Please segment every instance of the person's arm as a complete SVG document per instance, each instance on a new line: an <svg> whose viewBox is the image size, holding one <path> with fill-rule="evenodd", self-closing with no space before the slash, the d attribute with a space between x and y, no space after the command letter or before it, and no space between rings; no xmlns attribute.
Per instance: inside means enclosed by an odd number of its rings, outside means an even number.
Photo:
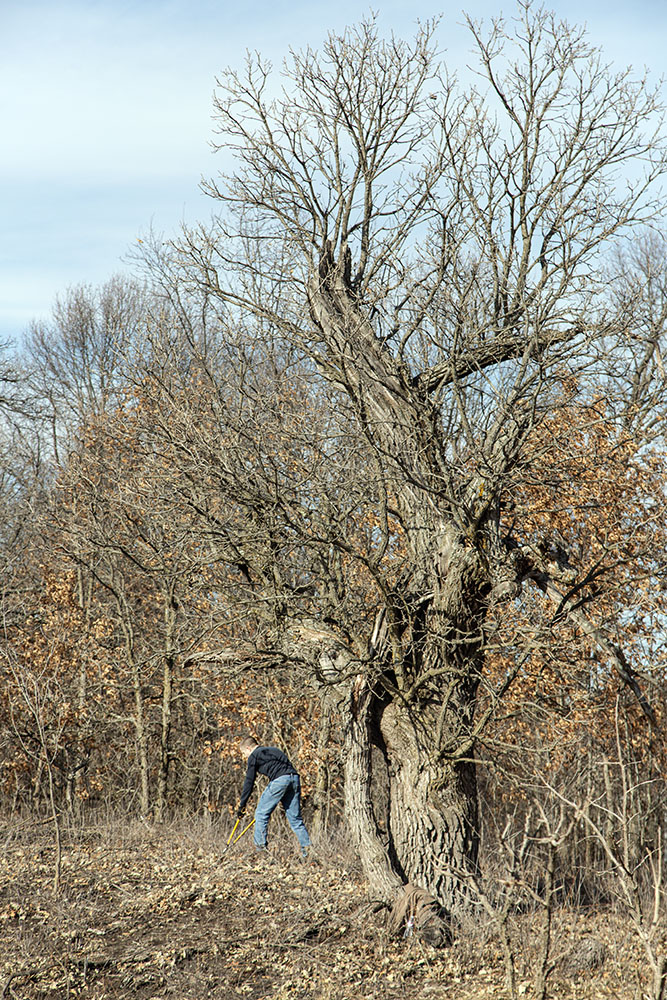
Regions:
<svg viewBox="0 0 667 1000"><path fill-rule="evenodd" d="M256 751L252 753L248 759L247 769L241 795L240 803L237 813L239 817L244 813L246 804L253 790L256 775L257 757Z"/></svg>

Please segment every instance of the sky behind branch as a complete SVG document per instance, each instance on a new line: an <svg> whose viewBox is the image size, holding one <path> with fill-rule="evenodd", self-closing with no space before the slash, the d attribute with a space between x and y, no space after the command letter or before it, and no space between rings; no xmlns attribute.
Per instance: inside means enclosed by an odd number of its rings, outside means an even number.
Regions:
<svg viewBox="0 0 667 1000"><path fill-rule="evenodd" d="M211 101L216 76L228 65L241 67L246 49L257 50L278 66L290 47L319 46L329 30L339 31L375 9L381 30L410 38L417 20L443 14L438 38L451 68L464 66L472 44L462 24L462 8L477 20L515 11L513 2L478 0L437 8L419 0L362 5L343 0L333 5L318 0L233 3L227 0L0 0L0 43L2 47L0 110L3 152L0 161L0 341L17 340L31 321L48 317L56 295L79 283L99 284L129 267L127 260L137 240L151 228L170 236L182 222L208 218L212 205L197 188L201 177L214 175L220 164L209 145L212 138ZM617 67L649 68L656 83L666 69L667 7L663 0L579 0L554 0L550 5L563 19L588 25L590 38Z"/></svg>

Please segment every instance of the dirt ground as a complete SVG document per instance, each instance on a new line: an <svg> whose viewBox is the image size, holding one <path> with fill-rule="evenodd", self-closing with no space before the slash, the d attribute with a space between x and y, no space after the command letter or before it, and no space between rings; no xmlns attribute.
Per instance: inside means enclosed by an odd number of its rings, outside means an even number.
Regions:
<svg viewBox="0 0 667 1000"><path fill-rule="evenodd" d="M483 917L461 932L450 947L434 950L414 938L389 940L385 928L385 914L369 904L366 887L353 855L344 844L321 844L311 864L299 861L292 836L278 824L271 857L255 856L250 834L225 853L230 822L195 822L156 830L139 823L115 824L64 836L60 888L53 894L55 846L47 828L0 824L0 998L77 998L149 1000L240 997L246 1000L376 1000L484 1000L507 997L501 951ZM549 998L631 1000L642 996L643 963L632 932L611 910L574 911L563 907L554 920L553 947L556 966L549 980ZM534 996L534 973L541 915L524 916L514 929L518 997ZM567 956L588 940L603 944L605 958L600 968L577 973L568 968Z"/></svg>

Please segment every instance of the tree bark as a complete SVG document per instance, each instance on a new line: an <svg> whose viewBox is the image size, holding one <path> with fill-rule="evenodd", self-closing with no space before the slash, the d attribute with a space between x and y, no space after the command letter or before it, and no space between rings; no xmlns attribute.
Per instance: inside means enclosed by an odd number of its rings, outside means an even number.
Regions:
<svg viewBox="0 0 667 1000"><path fill-rule="evenodd" d="M428 744L429 733L435 732L435 723L428 727L423 716L434 713L436 706L423 707L418 720L398 702L392 702L382 711L381 726L389 768L390 829L393 852L407 881L423 888L443 903L451 914L457 916L465 910L468 893L465 874L476 870L478 847L477 785L474 762L439 757Z"/></svg>
<svg viewBox="0 0 667 1000"><path fill-rule="evenodd" d="M131 673L134 702L134 724L136 749L139 766L140 780L140 809L143 816L148 814L150 806L148 747L148 742L144 717L144 703L139 665L134 658L130 658Z"/></svg>
<svg viewBox="0 0 667 1000"><path fill-rule="evenodd" d="M345 808L346 817L354 840L358 847L363 868L374 895L387 903L392 902L402 890L405 881L398 869L394 858L390 856L388 844L382 839L374 811L372 797L371 729L374 704L373 694L366 680L360 675L352 685L344 710L344 717L346 725L344 750L345 760L344 776Z"/></svg>
<svg viewBox="0 0 667 1000"><path fill-rule="evenodd" d="M318 760L312 799L312 817L311 826L314 834L325 834L328 823L328 818L331 789L331 777L328 752L332 726L332 710L330 705L326 700L322 702L320 725L317 743Z"/></svg>
<svg viewBox="0 0 667 1000"><path fill-rule="evenodd" d="M160 738L160 757L158 771L156 798L156 820L161 823L166 815L167 795L167 788L171 758L172 701L173 695L175 659L174 652L174 638L176 617L173 591L170 587L164 610L165 632L165 645L163 660L162 704Z"/></svg>

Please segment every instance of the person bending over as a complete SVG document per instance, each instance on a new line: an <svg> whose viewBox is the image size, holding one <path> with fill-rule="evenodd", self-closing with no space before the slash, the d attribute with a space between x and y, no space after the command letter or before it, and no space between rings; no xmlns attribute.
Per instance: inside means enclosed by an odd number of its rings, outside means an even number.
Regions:
<svg viewBox="0 0 667 1000"><path fill-rule="evenodd" d="M254 737L243 737L240 743L240 752L247 761L247 769L237 814L239 818L244 814L247 801L252 793L257 773L267 776L270 781L260 796L255 812L254 842L257 849L262 851L267 849L267 829L270 816L278 804L282 805L289 823L299 842L302 856L307 857L311 842L301 814L300 776L286 755L276 747L259 745Z"/></svg>

